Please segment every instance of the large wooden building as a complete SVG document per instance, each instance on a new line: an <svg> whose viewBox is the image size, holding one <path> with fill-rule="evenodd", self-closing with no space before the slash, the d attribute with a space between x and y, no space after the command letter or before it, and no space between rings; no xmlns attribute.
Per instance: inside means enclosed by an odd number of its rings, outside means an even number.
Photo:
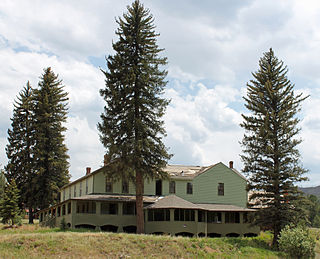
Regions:
<svg viewBox="0 0 320 259"><path fill-rule="evenodd" d="M168 180L156 179L152 181L145 181L144 193L145 229L146 234L165 234L191 236L207 236L211 237L230 236L253 236L259 234L259 228L250 226L250 214L253 210L247 208L246 180L234 167L231 161L228 167L221 162L208 167L194 166L168 165L165 169L169 176ZM132 233L136 231L135 192L134 184L125 180L117 181L109 180L105 172L107 167L103 167L91 173L90 168L87 168L86 175L64 186L61 190L60 203L39 212L41 225L58 226L63 218L70 228L89 228L103 231L122 232Z"/></svg>

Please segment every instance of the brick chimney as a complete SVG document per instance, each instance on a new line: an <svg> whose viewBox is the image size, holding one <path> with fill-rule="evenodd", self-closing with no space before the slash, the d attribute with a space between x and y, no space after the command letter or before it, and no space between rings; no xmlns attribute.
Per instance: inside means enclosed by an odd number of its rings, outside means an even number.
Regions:
<svg viewBox="0 0 320 259"><path fill-rule="evenodd" d="M91 173L91 169L92 168L88 167L86 169L86 175L89 175Z"/></svg>
<svg viewBox="0 0 320 259"><path fill-rule="evenodd" d="M229 161L229 168L232 169L233 169L233 161Z"/></svg>

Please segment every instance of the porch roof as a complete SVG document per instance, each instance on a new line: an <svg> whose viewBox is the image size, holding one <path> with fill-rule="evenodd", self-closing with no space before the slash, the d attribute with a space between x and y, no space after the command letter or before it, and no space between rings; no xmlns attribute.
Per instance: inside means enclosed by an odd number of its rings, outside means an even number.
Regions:
<svg viewBox="0 0 320 259"><path fill-rule="evenodd" d="M247 212L257 211L253 209L250 209L233 205L225 204L196 204L199 206L204 210L211 211L227 211L240 212L244 212L249 211Z"/></svg>
<svg viewBox="0 0 320 259"><path fill-rule="evenodd" d="M97 194L93 194L91 195L87 195L79 197L72 198L71 200L77 200L82 201L80 200L89 201L108 201L127 202L134 202L137 200L136 199L135 195L115 195ZM143 202L147 203L151 203L156 202L159 198L159 196L143 196Z"/></svg>
<svg viewBox="0 0 320 259"><path fill-rule="evenodd" d="M195 204L185 200L175 195L167 195L169 196L162 197L160 198L152 204L144 208L149 209L158 209L171 208L190 209L201 209L201 207Z"/></svg>

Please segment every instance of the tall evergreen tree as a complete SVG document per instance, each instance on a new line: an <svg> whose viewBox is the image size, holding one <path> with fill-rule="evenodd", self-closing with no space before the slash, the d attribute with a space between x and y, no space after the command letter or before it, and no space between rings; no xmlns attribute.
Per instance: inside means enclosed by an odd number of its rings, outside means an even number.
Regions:
<svg viewBox="0 0 320 259"><path fill-rule="evenodd" d="M22 90L17 97L17 99L14 104L14 108L11 127L8 131L8 144L6 147L6 152L8 159L8 163L6 167L5 174L8 181L14 180L21 193L19 204L21 208L27 206L29 210L29 223L33 223L33 212L35 208L34 199L34 192L32 180L35 175L33 168L33 156L32 154L35 142L34 129L34 114L33 110L34 106L33 97L33 90L28 81L26 85Z"/></svg>
<svg viewBox="0 0 320 259"><path fill-rule="evenodd" d="M64 143L64 132L66 129L62 124L66 122L67 116L67 104L68 98L61 80L58 79L49 66L49 68L44 69L44 73L40 79L39 88L34 90L35 136L34 159L34 163L37 176L35 177L36 193L35 199L39 208L45 208L57 201L58 195L58 190L69 181L69 174L68 169L69 165L66 145Z"/></svg>
<svg viewBox="0 0 320 259"><path fill-rule="evenodd" d="M300 130L298 127L299 119L296 115L301 110L301 102L306 98L300 94L296 95L293 90L294 86L287 77L287 67L274 54L272 48L259 60L259 67L258 71L252 74L254 79L247 84L247 97L243 97L246 103L245 106L251 113L250 115L242 115L244 120L241 126L246 130L242 141L243 151L242 159L244 163L244 167L243 172L249 175L248 190L255 192L251 197L251 201L261 202L262 208L258 211L255 223L264 226L271 227L274 233L273 245L277 246L278 235L283 227L297 218L297 214L300 208L293 204L298 204L301 196L295 184L307 179L303 175L307 172L301 165L300 160L300 156L297 146L302 140L296 137Z"/></svg>
<svg viewBox="0 0 320 259"><path fill-rule="evenodd" d="M114 54L107 57L107 70L104 71L106 87L99 92L107 103L101 116L102 122L97 125L100 132L100 138L107 151L110 162L107 174L115 179L126 179L135 183L136 191L137 233L144 233L143 204L144 180L167 176L163 170L170 156L161 139L165 134L162 117L169 102L165 99L161 98L166 84L165 78L167 71L159 69L161 65L165 65L167 58L158 56L161 51L156 42L156 37L160 35L155 32L154 19L148 10L137 0L127 7L128 12L117 19L118 27L116 31L119 40L113 44Z"/></svg>
<svg viewBox="0 0 320 259"><path fill-rule="evenodd" d="M19 214L20 210L19 209L18 203L19 197L19 191L16 184L14 180L13 180L6 184L6 185L3 198L0 202L0 217L2 217L2 223L10 223L13 225L15 224L15 220Z"/></svg>
<svg viewBox="0 0 320 259"><path fill-rule="evenodd" d="M1 200L4 194L4 191L6 183L6 178L4 172L4 170L2 169L0 169L0 200Z"/></svg>

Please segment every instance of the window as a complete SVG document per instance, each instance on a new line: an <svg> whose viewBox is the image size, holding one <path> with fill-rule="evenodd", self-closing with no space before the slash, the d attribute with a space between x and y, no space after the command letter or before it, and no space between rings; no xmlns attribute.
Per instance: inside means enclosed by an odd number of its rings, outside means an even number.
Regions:
<svg viewBox="0 0 320 259"><path fill-rule="evenodd" d="M129 193L129 185L127 180L122 180L122 193Z"/></svg>
<svg viewBox="0 0 320 259"><path fill-rule="evenodd" d="M96 212L96 203L94 202L77 202L77 213L84 213L95 214Z"/></svg>
<svg viewBox="0 0 320 259"><path fill-rule="evenodd" d="M224 196L224 183L218 183L218 196Z"/></svg>
<svg viewBox="0 0 320 259"><path fill-rule="evenodd" d="M60 217L61 213L61 209L60 205L57 209L57 216Z"/></svg>
<svg viewBox="0 0 320 259"><path fill-rule="evenodd" d="M74 197L76 197L76 185L74 185Z"/></svg>
<svg viewBox="0 0 320 259"><path fill-rule="evenodd" d="M168 209L149 209L148 212L148 221L170 221L170 210Z"/></svg>
<svg viewBox="0 0 320 259"><path fill-rule="evenodd" d="M70 201L67 205L67 213L70 214L71 212L71 203Z"/></svg>
<svg viewBox="0 0 320 259"><path fill-rule="evenodd" d="M66 197L65 192L65 188L63 191L63 202L66 198L65 195Z"/></svg>
<svg viewBox="0 0 320 259"><path fill-rule="evenodd" d="M69 187L69 199L71 199L71 187Z"/></svg>
<svg viewBox="0 0 320 259"><path fill-rule="evenodd" d="M106 189L105 187L106 191L106 192L111 193L113 192L113 187L112 182L108 179L106 177Z"/></svg>
<svg viewBox="0 0 320 259"><path fill-rule="evenodd" d="M204 211L198 210L198 222L205 222L205 212Z"/></svg>
<svg viewBox="0 0 320 259"><path fill-rule="evenodd" d="M193 187L192 183L187 183L187 194L193 194Z"/></svg>
<svg viewBox="0 0 320 259"><path fill-rule="evenodd" d="M86 194L88 194L88 179L86 179Z"/></svg>
<svg viewBox="0 0 320 259"><path fill-rule="evenodd" d="M162 180L156 180L156 191L155 195L157 195L161 196L162 194Z"/></svg>
<svg viewBox="0 0 320 259"><path fill-rule="evenodd" d="M80 185L79 196L82 196L82 182L80 182Z"/></svg>
<svg viewBox="0 0 320 259"><path fill-rule="evenodd" d="M175 181L170 181L169 184L169 193L171 194L175 194L176 190L175 191L176 184L175 186Z"/></svg>
<svg viewBox="0 0 320 259"><path fill-rule="evenodd" d="M110 203L102 202L101 205L101 214L105 214L116 215L118 214L118 204L116 203Z"/></svg>
<svg viewBox="0 0 320 259"><path fill-rule="evenodd" d="M243 215L243 223L252 223L252 215L248 215L250 214L248 212L244 212Z"/></svg>
<svg viewBox="0 0 320 259"><path fill-rule="evenodd" d="M195 212L194 210L184 209L175 209L174 212L174 220L177 221L195 221Z"/></svg>
<svg viewBox="0 0 320 259"><path fill-rule="evenodd" d="M62 215L65 215L66 213L66 207L64 203L62 206Z"/></svg>
<svg viewBox="0 0 320 259"><path fill-rule="evenodd" d="M136 215L136 210L135 203L123 203L123 215Z"/></svg>
<svg viewBox="0 0 320 259"><path fill-rule="evenodd" d="M226 212L225 215L225 223L240 223L240 216L239 212Z"/></svg>
<svg viewBox="0 0 320 259"><path fill-rule="evenodd" d="M222 216L221 212L214 212L211 211L207 212L207 222L210 223L221 223Z"/></svg>

